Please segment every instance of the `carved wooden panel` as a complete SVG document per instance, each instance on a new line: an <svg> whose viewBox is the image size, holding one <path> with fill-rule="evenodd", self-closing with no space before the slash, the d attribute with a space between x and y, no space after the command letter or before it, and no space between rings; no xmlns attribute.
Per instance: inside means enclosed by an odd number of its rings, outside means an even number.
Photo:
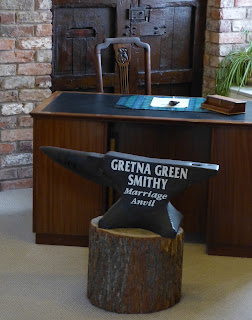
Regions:
<svg viewBox="0 0 252 320"><path fill-rule="evenodd" d="M141 40L150 44L152 52L152 94L200 96L202 83L204 38L206 9L207 0L183 1L159 0L127 0L123 1L117 0L94 1L86 0L73 0L69 1L63 0L53 0L54 21L54 51L53 90L90 90L95 91L96 85L93 58L94 47L108 37L139 36ZM144 93L144 71L143 50L135 47L132 51L132 56L130 74L130 93ZM113 51L109 48L102 53L102 62L106 91L117 91L114 73L118 71L114 64Z"/></svg>
<svg viewBox="0 0 252 320"><path fill-rule="evenodd" d="M107 37L114 37L115 12L115 8L63 8L59 7L54 9L54 49L53 53L54 59L53 77L54 89L74 90L79 89L84 89L95 86L94 49L97 44L101 42ZM104 72L113 72L114 66L111 59L112 49L105 51L103 58L104 66Z"/></svg>

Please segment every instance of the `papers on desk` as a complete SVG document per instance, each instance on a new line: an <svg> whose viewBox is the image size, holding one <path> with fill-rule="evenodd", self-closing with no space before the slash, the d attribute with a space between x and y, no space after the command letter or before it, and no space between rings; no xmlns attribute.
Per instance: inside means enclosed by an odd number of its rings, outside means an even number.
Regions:
<svg viewBox="0 0 252 320"><path fill-rule="evenodd" d="M187 99L175 98L177 97L170 98L154 97L151 102L150 106L154 107L158 107L158 108L162 107L169 108L167 107L174 108L187 108L189 105L189 100L191 99Z"/></svg>

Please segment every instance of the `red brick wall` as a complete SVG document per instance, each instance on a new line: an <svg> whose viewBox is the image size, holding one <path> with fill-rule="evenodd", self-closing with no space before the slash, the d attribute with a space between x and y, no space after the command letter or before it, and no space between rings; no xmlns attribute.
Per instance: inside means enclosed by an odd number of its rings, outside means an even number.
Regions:
<svg viewBox="0 0 252 320"><path fill-rule="evenodd" d="M207 20L206 27L206 35L205 50L204 63L203 86L203 95L214 93L215 87L215 77L217 69L223 57L229 53L233 49L244 47L248 40L247 38L242 36L243 30L250 30L252 36L252 0L208 0Z"/></svg>
<svg viewBox="0 0 252 320"><path fill-rule="evenodd" d="M51 94L50 85L51 87L51 53L52 39L51 41L52 27L51 0L0 0L0 17L1 21L0 36L0 190L32 187L32 120L28 113L40 102Z"/></svg>

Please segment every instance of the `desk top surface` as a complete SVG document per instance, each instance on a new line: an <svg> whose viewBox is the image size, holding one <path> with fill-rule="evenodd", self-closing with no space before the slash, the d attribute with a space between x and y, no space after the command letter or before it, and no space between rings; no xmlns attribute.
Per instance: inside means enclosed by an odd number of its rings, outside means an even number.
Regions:
<svg viewBox="0 0 252 320"><path fill-rule="evenodd" d="M225 115L214 112L195 112L191 111L185 112L181 111L155 110L146 110L123 108L114 108L121 95L72 92L55 92L54 94L31 112L31 116L60 116L84 118L91 118L108 121L119 120L124 121L159 122L184 122L218 124L229 124L252 125L252 101L246 102L246 111L244 114L232 115Z"/></svg>

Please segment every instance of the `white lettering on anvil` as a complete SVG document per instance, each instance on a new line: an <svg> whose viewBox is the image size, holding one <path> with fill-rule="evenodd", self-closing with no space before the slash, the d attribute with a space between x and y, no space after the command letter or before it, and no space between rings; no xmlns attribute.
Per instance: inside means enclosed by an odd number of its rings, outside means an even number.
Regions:
<svg viewBox="0 0 252 320"><path fill-rule="evenodd" d="M147 174L151 175L150 163L147 163L131 161L126 161L119 159L113 159L111 162L111 166L112 170L130 172L139 173L143 174Z"/></svg>
<svg viewBox="0 0 252 320"><path fill-rule="evenodd" d="M116 171L120 171L134 173L146 174L151 175L151 168L149 163L140 162L118 159L113 159L111 162L111 166L112 170ZM182 179L187 179L188 173L188 168L169 166L159 164L155 166L154 172L156 176L161 177L173 178Z"/></svg>
<svg viewBox="0 0 252 320"><path fill-rule="evenodd" d="M154 189L161 189L165 190L168 179L167 179L152 177L141 176L130 174L128 177L128 185L143 187Z"/></svg>
<svg viewBox="0 0 252 320"><path fill-rule="evenodd" d="M155 165L154 170L155 177L152 176L150 164L145 162L141 162L119 159L113 159L111 162L111 169L115 171L127 172L131 173L128 176L128 185L131 186L153 189L165 190L168 182L168 178L179 179L187 179L188 175L188 168L178 167L174 166L170 166L159 164ZM168 196L166 194L154 192L152 190L148 191L137 190L132 188L126 187L124 194L133 196L142 197L147 197L147 200L139 199L135 198L129 203L134 205L147 206L154 207L156 201L166 200Z"/></svg>
<svg viewBox="0 0 252 320"><path fill-rule="evenodd" d="M136 198L135 198L129 203L132 204L136 205L147 206L154 207L155 201L157 200L140 200Z"/></svg>
<svg viewBox="0 0 252 320"><path fill-rule="evenodd" d="M177 167L169 166L171 167L160 165L156 165L155 170L155 174L158 176L173 178L183 179L187 179L188 172L188 168Z"/></svg>
<svg viewBox="0 0 252 320"><path fill-rule="evenodd" d="M124 194L129 195L147 197L156 199L158 201L167 199L167 194L158 193L151 191L144 191L138 190L131 188L129 188L127 187L124 192Z"/></svg>

